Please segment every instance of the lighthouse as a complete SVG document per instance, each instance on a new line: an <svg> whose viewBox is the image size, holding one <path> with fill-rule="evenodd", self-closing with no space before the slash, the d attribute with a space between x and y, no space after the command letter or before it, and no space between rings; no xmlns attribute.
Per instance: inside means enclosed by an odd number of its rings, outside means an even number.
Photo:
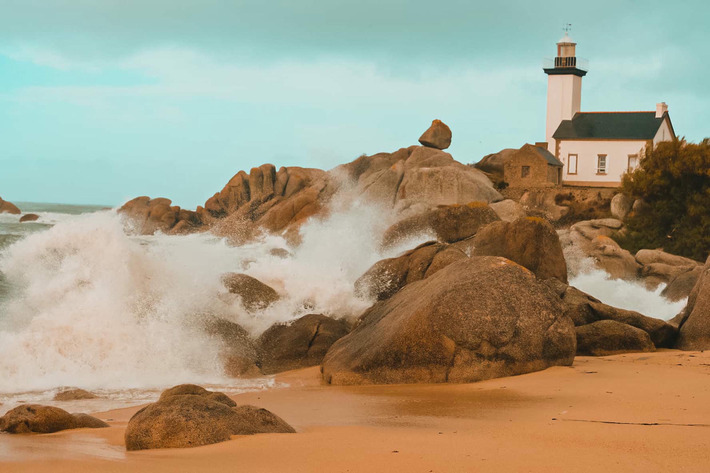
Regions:
<svg viewBox="0 0 710 473"><path fill-rule="evenodd" d="M556 143L553 135L563 120L571 120L575 114L580 111L582 79L587 73L587 68L583 60L579 60L576 56L576 43L570 38L567 27L564 37L557 44L557 55L553 60L548 62L543 69L548 76L546 134L546 141L550 152L556 155Z"/></svg>

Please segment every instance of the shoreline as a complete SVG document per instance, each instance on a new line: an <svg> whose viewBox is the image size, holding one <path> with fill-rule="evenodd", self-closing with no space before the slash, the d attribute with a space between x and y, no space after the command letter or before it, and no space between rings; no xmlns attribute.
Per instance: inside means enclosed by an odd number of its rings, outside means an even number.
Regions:
<svg viewBox="0 0 710 473"><path fill-rule="evenodd" d="M252 472L267 471L571 471L703 471L710 461L706 446L710 441L710 352L655 351L602 357L576 357L573 367L555 367L535 373L468 384L329 386L321 384L319 367L277 374L276 381L290 386L230 396L239 404L251 404L271 410L295 427L298 434L270 434L236 437L227 442L189 449L167 449L126 453L123 447L123 434L127 421L142 406L92 413L110 424L111 428L72 430L46 435L0 435L0 468L3 472L28 471L38 472L115 471L230 471L239 466L239 470Z"/></svg>

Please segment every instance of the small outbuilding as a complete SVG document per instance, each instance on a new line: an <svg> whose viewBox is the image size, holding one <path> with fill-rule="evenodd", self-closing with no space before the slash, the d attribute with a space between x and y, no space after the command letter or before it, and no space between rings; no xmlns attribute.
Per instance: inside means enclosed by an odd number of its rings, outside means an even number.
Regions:
<svg viewBox="0 0 710 473"><path fill-rule="evenodd" d="M526 144L521 148L513 153L504 161L503 168L503 177L510 187L553 187L561 184L563 163L547 150L546 143L535 144L537 145Z"/></svg>

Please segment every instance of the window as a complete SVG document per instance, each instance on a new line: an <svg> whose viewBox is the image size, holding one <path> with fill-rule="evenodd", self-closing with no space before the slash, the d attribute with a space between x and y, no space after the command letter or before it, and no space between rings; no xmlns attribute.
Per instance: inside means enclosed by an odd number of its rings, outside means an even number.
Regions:
<svg viewBox="0 0 710 473"><path fill-rule="evenodd" d="M569 154L568 157L568 174L577 174L577 167L578 155L576 154Z"/></svg>
<svg viewBox="0 0 710 473"><path fill-rule="evenodd" d="M599 156L598 154L597 170L597 174L606 174L607 160L607 155L604 155L600 154Z"/></svg>
<svg viewBox="0 0 710 473"><path fill-rule="evenodd" d="M627 170L628 172L632 172L637 168L638 164L638 155L629 155L628 158L628 163Z"/></svg>
<svg viewBox="0 0 710 473"><path fill-rule="evenodd" d="M529 176L530 172L530 166L522 166L521 173L521 178L525 178Z"/></svg>

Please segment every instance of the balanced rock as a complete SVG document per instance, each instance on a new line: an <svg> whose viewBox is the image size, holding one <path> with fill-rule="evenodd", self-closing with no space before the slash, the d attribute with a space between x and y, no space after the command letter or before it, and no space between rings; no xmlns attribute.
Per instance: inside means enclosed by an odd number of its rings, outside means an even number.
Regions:
<svg viewBox="0 0 710 473"><path fill-rule="evenodd" d="M472 241L473 254L477 256L501 256L509 259L523 266L532 271L541 279L556 278L563 282L567 282L567 267L559 238L551 224L543 219L535 217L524 217L511 222L500 221L489 224L477 232Z"/></svg>
<svg viewBox="0 0 710 473"><path fill-rule="evenodd" d="M36 221L39 219L39 216L36 214L29 213L31 214L26 214L21 217L20 218L20 223Z"/></svg>
<svg viewBox="0 0 710 473"><path fill-rule="evenodd" d="M452 135L450 128L440 120L436 119L432 121L431 126L423 133L419 139L420 143L425 146L438 149L443 150L449 147L451 143Z"/></svg>
<svg viewBox="0 0 710 473"><path fill-rule="evenodd" d="M390 298L377 303L365 312L352 332L334 343L323 360L322 371L324 380L331 384L464 382L470 382L540 370L556 365L570 365L574 358L576 343L573 323L564 313L560 299L547 285L537 280L532 272L509 260L497 257L473 257L452 263L428 278L408 285Z"/></svg>
<svg viewBox="0 0 710 473"><path fill-rule="evenodd" d="M58 392L55 394L54 399L56 401L66 401L81 400L94 399L98 397L94 394L86 390L75 388L77 389L69 389Z"/></svg>
<svg viewBox="0 0 710 473"><path fill-rule="evenodd" d="M4 201L1 197L0 200L0 213L6 213L18 215L21 214L21 210L16 206L10 202L6 201Z"/></svg>
<svg viewBox="0 0 710 473"><path fill-rule="evenodd" d="M280 296L274 289L255 278L241 273L226 273L222 278L223 283L230 293L238 295L241 299L243 306L250 311L262 310L280 300Z"/></svg>
<svg viewBox="0 0 710 473"><path fill-rule="evenodd" d="M64 410L56 407L33 404L29 404L16 407L5 414L0 420L0 431L12 433L51 433L69 429L109 427L105 422L85 414L71 414Z"/></svg>
<svg viewBox="0 0 710 473"><path fill-rule="evenodd" d="M212 393L194 385L182 385L165 391L158 402L149 405L138 411L129 421L125 434L125 444L128 451L159 448L183 448L211 444L228 440L233 435L248 435L260 433L292 433L296 431L280 418L267 410L249 406L236 406L232 400L220 393Z"/></svg>
<svg viewBox="0 0 710 473"><path fill-rule="evenodd" d="M267 374L311 366L319 365L328 350L333 343L347 334L349 330L349 326L347 322L318 314L309 314L289 323L282 323L273 325L260 336L259 343L262 354L261 365L263 372Z"/></svg>

